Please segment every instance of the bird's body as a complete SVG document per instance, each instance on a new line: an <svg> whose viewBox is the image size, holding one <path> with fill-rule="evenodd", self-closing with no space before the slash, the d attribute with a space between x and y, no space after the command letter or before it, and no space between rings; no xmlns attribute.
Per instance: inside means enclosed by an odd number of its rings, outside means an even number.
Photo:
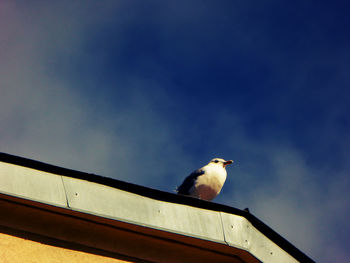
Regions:
<svg viewBox="0 0 350 263"><path fill-rule="evenodd" d="M220 192L226 180L227 174L225 167L229 164L233 163L233 161L226 161L220 158L213 158L208 164L201 168L196 170L187 177L182 184L178 187L177 192L179 194L192 196L201 199L209 201L215 198Z"/></svg>

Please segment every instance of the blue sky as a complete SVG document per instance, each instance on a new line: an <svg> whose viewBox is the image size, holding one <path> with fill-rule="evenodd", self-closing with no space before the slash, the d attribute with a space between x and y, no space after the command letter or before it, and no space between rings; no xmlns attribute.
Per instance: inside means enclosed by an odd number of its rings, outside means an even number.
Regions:
<svg viewBox="0 0 350 263"><path fill-rule="evenodd" d="M228 178L220 196L214 201L242 209L248 206L254 214L318 262L350 262L349 242L350 200L348 190L350 186L350 33L349 4L345 1L295 1L288 3L277 1L35 1L27 3L6 0L0 2L0 135L1 151L87 172L91 172L166 191L173 191L191 171L202 166L215 157L235 160L235 164L228 168Z"/></svg>

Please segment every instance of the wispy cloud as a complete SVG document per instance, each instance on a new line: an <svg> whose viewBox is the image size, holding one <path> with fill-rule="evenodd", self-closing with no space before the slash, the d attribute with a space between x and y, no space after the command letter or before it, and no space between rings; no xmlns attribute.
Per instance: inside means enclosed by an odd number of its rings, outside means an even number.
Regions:
<svg viewBox="0 0 350 263"><path fill-rule="evenodd" d="M194 92L184 89L176 93L184 84L174 78L173 67L148 54L140 54L138 63L125 65L125 58L118 54L129 52L126 37L138 41L133 36L139 18L159 30L159 41L164 45L158 49L167 49L165 39L176 43L167 52L166 62L175 62L180 53L186 57L183 62L189 64L188 75L196 64L209 63L223 47L228 47L237 40L237 49L257 56L259 60L270 61L269 67L280 63L284 54L258 32L236 9L234 30L227 26L228 16L220 16L220 23L212 24L215 13L221 10L202 7L198 12L197 5L188 4L187 8L160 4L145 7L155 11L154 15L145 17L145 13L132 4L124 2L106 1L101 5L94 2L72 2L42 3L36 6L4 1L0 2L0 89L0 147L2 151L66 167L95 173L172 192L185 176L214 157L232 158L236 163L228 169L229 177L222 193L216 201L240 208L249 207L253 213L302 250L320 262L343 261L350 257L344 248L350 231L346 221L350 215L347 191L350 184L348 157L349 136L345 136L344 103L340 103L318 119L305 124L305 134L315 134L318 143L323 136L330 143L316 147L317 151L325 151L337 145L338 163L328 165L309 157L295 140L296 136L277 131L267 124L259 134L252 132L254 120L250 112L253 103L259 103L259 98L247 103L239 112L225 108L241 101L236 92L227 89L223 95L213 88L208 96L199 86ZM275 115L294 114L294 110L284 111L286 103L308 85L309 77L315 67L304 61L301 72L295 73L296 68L275 69L277 82L291 70L287 80L294 80L287 92L275 91ZM114 59L122 59L112 74L106 77L105 71L112 71L106 42L92 48L97 37L111 32L115 35L107 37L113 46ZM174 33L187 27L191 29L183 34L184 41L176 41L179 36ZM220 25L226 33L235 34L229 42L226 34L220 35L218 29ZM222 105L208 103L210 97L214 100L224 100ZM325 122L321 133L313 125ZM206 49L198 44L210 40L210 46ZM324 90L319 100L327 98L329 90ZM104 32L105 26L113 24L113 30ZM247 32L238 23L248 23ZM166 15L169 8L177 15ZM226 94L231 96L229 101L224 99ZM336 103L339 95L331 98ZM199 38L189 38L192 33ZM132 69L123 70L124 65ZM202 72L195 76L202 77Z"/></svg>
<svg viewBox="0 0 350 263"><path fill-rule="evenodd" d="M90 94L84 91L89 76L81 76L80 80L74 77L59 75L60 70L55 67L57 55L84 57L82 43L92 31L88 30L91 17L95 17L95 24L109 18L104 16L106 12L96 15L91 7L81 16L77 18L70 11L80 11L79 7L65 10L65 5L39 7L44 12L34 9L28 11L9 2L3 5L3 10L7 15L3 25L9 25L10 29L3 26L1 34L2 40L7 40L9 44L1 47L2 58L0 66L1 84L1 151L8 152L75 169L82 170L154 187L161 187L165 181L171 181L172 186L164 187L168 190L172 190L177 182L177 174L169 173L169 166L174 165L182 169L187 173L186 167L190 166L183 147L175 141L164 117L158 114L153 101L169 99L160 91L156 97L148 94L147 90L151 88L153 91L159 89L157 82L135 76L123 76L120 81L111 83L103 82ZM115 89L115 101L111 100L105 94L101 95L106 89ZM144 86L144 94L133 87ZM109 12L110 17L116 15ZM166 179L166 175L173 179Z"/></svg>
<svg viewBox="0 0 350 263"><path fill-rule="evenodd" d="M333 172L321 167L314 167L307 164L304 154L289 143L284 141L276 140L272 143L258 142L251 143L249 137L236 134L235 143L231 144L232 152L238 152L236 166L230 167L228 182L219 201L231 205L242 208L249 207L252 213L261 219L303 251L319 262L328 262L344 260L350 256L341 248L345 238L350 229L345 222L350 215L349 199L345 198L349 184L349 169L331 175L329 181L324 180ZM333 239L329 240L331 235Z"/></svg>

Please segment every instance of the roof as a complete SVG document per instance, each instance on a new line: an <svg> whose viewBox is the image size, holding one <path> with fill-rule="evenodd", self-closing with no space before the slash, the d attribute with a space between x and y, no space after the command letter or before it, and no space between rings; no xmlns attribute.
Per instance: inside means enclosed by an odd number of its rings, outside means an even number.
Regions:
<svg viewBox="0 0 350 263"><path fill-rule="evenodd" d="M272 229L249 212L224 205L162 191L110 178L60 167L0 152L0 193L3 198L12 197L23 199L59 208L114 221L169 233L175 235L189 237L235 248L253 256L259 261L280 262L281 257L289 259L285 262L315 262Z"/></svg>

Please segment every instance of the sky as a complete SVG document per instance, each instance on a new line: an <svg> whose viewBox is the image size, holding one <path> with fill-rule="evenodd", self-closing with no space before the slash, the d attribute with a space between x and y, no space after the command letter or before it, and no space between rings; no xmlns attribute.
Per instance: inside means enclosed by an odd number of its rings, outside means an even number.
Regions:
<svg viewBox="0 0 350 263"><path fill-rule="evenodd" d="M350 262L350 115L350 19L348 13L350 5L347 1L233 1L89 1L19 1L1 0L0 5L0 151L64 167L101 175L173 193L186 176L215 157L235 160L234 164L227 168L228 176L221 194L213 201L241 209L248 207L252 213L317 262Z"/></svg>

